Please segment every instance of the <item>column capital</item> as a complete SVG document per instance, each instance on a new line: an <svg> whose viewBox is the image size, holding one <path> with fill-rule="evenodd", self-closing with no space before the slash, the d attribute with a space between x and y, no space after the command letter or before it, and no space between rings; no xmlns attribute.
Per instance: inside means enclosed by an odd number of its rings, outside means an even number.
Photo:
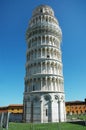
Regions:
<svg viewBox="0 0 86 130"><path fill-rule="evenodd" d="M42 100L39 101L42 102Z"/></svg>
<svg viewBox="0 0 86 130"><path fill-rule="evenodd" d="M53 102L52 98L50 101L51 102Z"/></svg>

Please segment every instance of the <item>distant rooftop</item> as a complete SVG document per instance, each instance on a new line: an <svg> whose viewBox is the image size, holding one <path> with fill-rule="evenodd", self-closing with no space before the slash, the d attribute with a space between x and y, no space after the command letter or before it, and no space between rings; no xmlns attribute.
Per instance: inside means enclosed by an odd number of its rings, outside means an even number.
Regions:
<svg viewBox="0 0 86 130"><path fill-rule="evenodd" d="M77 100L75 101L67 101L66 104L81 104L86 103L85 101L81 101Z"/></svg>

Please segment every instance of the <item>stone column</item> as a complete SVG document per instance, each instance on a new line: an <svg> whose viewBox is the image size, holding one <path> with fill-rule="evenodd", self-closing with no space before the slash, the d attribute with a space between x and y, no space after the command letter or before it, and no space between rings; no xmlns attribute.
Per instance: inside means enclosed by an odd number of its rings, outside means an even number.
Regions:
<svg viewBox="0 0 86 130"><path fill-rule="evenodd" d="M32 86L31 84L32 89L31 89L33 92L33 87L34 81L32 78Z"/></svg>
<svg viewBox="0 0 86 130"><path fill-rule="evenodd" d="M42 75L42 62L40 63L41 65L41 72L40 72Z"/></svg>
<svg viewBox="0 0 86 130"><path fill-rule="evenodd" d="M47 74L49 74L49 63L47 61Z"/></svg>
<svg viewBox="0 0 86 130"><path fill-rule="evenodd" d="M26 111L28 110L27 107L27 100L25 100L25 110L27 114L28 112ZM28 122L28 114L26 116L26 122Z"/></svg>
<svg viewBox="0 0 86 130"><path fill-rule="evenodd" d="M58 80L58 91L60 91L60 86L59 77Z"/></svg>
<svg viewBox="0 0 86 130"><path fill-rule="evenodd" d="M45 45L46 43L46 35L45 37Z"/></svg>
<svg viewBox="0 0 86 130"><path fill-rule="evenodd" d="M30 122L31 114L31 102L29 101L27 101L27 113L26 111L27 115L26 120L28 122Z"/></svg>
<svg viewBox="0 0 86 130"><path fill-rule="evenodd" d="M60 100L59 104L60 108L60 120L58 121L63 122L64 120L64 111L63 106L64 108L63 104L63 100Z"/></svg>
<svg viewBox="0 0 86 130"><path fill-rule="evenodd" d="M40 117L41 115L41 120L40 118L42 124L43 122L43 102L44 101L40 100L40 107L41 111L40 109L41 112Z"/></svg>
<svg viewBox="0 0 86 130"><path fill-rule="evenodd" d="M53 89L55 92L55 77L53 80Z"/></svg>
<svg viewBox="0 0 86 130"><path fill-rule="evenodd" d="M41 89L39 90L42 90L42 77L41 80Z"/></svg>
<svg viewBox="0 0 86 130"><path fill-rule="evenodd" d="M59 107L59 103L58 99L56 99L57 101L57 122L59 122L59 113L60 115L59 110L60 112Z"/></svg>
<svg viewBox="0 0 86 130"><path fill-rule="evenodd" d="M45 74L47 74L47 62L45 62Z"/></svg>
<svg viewBox="0 0 86 130"><path fill-rule="evenodd" d="M45 79L46 85L45 86L45 90L47 90L47 76Z"/></svg>
<svg viewBox="0 0 86 130"><path fill-rule="evenodd" d="M55 78L55 91L57 91L57 87L56 80Z"/></svg>
<svg viewBox="0 0 86 130"><path fill-rule="evenodd" d="M66 110L65 105L65 101L63 101L63 105L64 109L63 107L64 115L64 121L66 121L66 112L65 108Z"/></svg>
<svg viewBox="0 0 86 130"><path fill-rule="evenodd" d="M53 122L53 108L52 110L53 106L53 100L50 100L51 106L51 122Z"/></svg>
<svg viewBox="0 0 86 130"><path fill-rule="evenodd" d="M50 85L49 90L52 91L52 86L51 85L52 79L50 77Z"/></svg>
<svg viewBox="0 0 86 130"><path fill-rule="evenodd" d="M47 48L45 48L45 59L47 56Z"/></svg>
<svg viewBox="0 0 86 130"><path fill-rule="evenodd" d="M61 121L61 113L60 109L61 105L60 104L60 100L58 100L58 119L60 123Z"/></svg>
<svg viewBox="0 0 86 130"><path fill-rule="evenodd" d="M42 21L42 15L41 17L41 23Z"/></svg>
<svg viewBox="0 0 86 130"><path fill-rule="evenodd" d="M40 50L40 58L42 58L42 47Z"/></svg>
<svg viewBox="0 0 86 130"><path fill-rule="evenodd" d="M23 100L24 104L23 102L24 107L23 111L24 109L23 118L24 122L26 122L26 100L25 99ZM24 96L24 98L25 98L25 97Z"/></svg>

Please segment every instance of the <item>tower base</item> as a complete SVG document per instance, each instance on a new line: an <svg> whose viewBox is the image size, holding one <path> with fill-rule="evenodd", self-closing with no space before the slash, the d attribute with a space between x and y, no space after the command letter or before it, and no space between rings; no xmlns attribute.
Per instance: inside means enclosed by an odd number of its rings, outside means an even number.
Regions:
<svg viewBox="0 0 86 130"><path fill-rule="evenodd" d="M65 106L64 97L64 93L60 93L54 92L55 93L51 92L53 93L49 92L40 92L42 93L36 92L31 93L29 95L28 100L24 101L24 118L25 122L40 123L56 122L65 122L66 120Z"/></svg>

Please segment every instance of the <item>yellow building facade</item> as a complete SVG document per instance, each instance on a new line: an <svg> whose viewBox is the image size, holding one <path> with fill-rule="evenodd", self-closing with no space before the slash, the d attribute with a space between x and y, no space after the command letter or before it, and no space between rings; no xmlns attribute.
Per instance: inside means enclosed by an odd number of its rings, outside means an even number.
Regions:
<svg viewBox="0 0 86 130"><path fill-rule="evenodd" d="M10 113L9 120L11 122L22 122L23 120L23 105L21 104L10 104L12 105L1 107L0 108L0 113L5 112L9 112Z"/></svg>
<svg viewBox="0 0 86 130"><path fill-rule="evenodd" d="M23 113L23 105L21 104L10 104L12 105L0 107L0 112L4 112L17 113Z"/></svg>
<svg viewBox="0 0 86 130"><path fill-rule="evenodd" d="M84 101L74 101L66 102L66 114L71 114L69 115L76 114L86 114L86 100Z"/></svg>

